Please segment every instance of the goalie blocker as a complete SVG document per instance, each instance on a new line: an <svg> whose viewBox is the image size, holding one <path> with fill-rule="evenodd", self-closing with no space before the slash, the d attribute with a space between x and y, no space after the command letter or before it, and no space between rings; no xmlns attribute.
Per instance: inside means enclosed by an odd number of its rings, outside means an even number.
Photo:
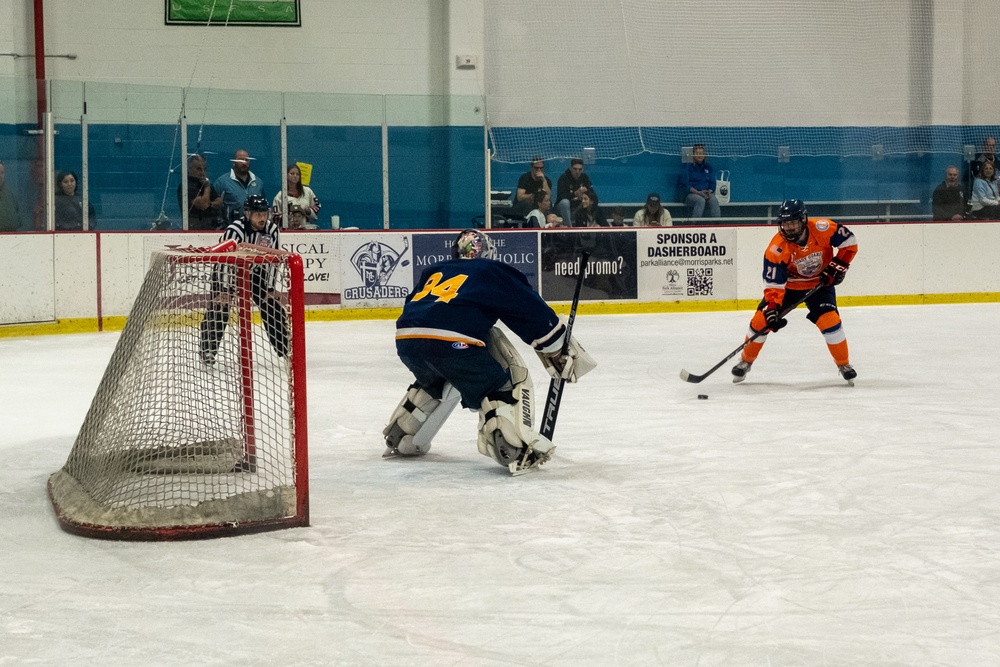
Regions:
<svg viewBox="0 0 1000 667"><path fill-rule="evenodd" d="M523 274L513 267L493 259L495 252L491 239L479 230L462 231L453 244L453 258L425 268L397 323L396 343L398 356L416 378L397 407L383 433L386 440L386 456L426 454L433 438L459 400L465 408L480 411L477 450L515 473L535 468L552 457L553 444L534 429L533 385L525 363L505 335L494 326L499 319L537 352L548 372L574 382L596 366L592 358L575 341L562 351L566 328L553 311L530 286Z"/></svg>

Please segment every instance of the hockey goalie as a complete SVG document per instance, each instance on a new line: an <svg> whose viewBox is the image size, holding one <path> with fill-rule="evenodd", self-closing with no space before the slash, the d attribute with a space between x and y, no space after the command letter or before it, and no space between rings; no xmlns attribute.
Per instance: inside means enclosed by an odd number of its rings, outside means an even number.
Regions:
<svg viewBox="0 0 1000 667"><path fill-rule="evenodd" d="M427 267L407 300L396 328L397 354L416 378L393 413L383 433L386 441L385 457L423 455L430 449L432 438L459 402L466 408L479 411L478 451L516 474L534 469L550 459L555 446L534 428L533 388L529 371L513 345L495 325L500 320L534 350L550 374L573 383L597 365L578 342L572 340L563 354L566 325L530 286L525 276L515 268L495 259L496 253L492 239L477 229L463 229L452 245L452 258Z"/></svg>

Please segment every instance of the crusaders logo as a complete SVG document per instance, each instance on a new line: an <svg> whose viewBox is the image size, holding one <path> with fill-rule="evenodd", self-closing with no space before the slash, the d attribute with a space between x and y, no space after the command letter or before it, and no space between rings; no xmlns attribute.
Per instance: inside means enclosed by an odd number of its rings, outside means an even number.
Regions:
<svg viewBox="0 0 1000 667"><path fill-rule="evenodd" d="M406 288L394 285L388 285L389 280L398 266L408 266L410 262L403 258L409 248L409 238L403 237L403 250L399 251L382 241L372 241L356 249L350 261L362 279L363 286L345 289L343 298L353 300L396 298L405 298L407 292Z"/></svg>

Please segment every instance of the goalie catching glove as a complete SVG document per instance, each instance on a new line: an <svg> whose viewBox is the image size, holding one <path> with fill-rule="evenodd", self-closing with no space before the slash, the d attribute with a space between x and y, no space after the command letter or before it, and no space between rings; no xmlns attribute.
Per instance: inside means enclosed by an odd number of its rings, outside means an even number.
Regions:
<svg viewBox="0 0 1000 667"><path fill-rule="evenodd" d="M536 353L548 373L555 379L561 379L573 383L596 367L596 362L575 338L571 338L566 354L562 353L563 334L558 339L557 344L550 345L543 349L536 349ZM545 351L550 349L555 346L555 351Z"/></svg>
<svg viewBox="0 0 1000 667"><path fill-rule="evenodd" d="M827 286L835 286L841 284L846 276L846 273L849 267L848 263L835 256L823 271L820 277Z"/></svg>

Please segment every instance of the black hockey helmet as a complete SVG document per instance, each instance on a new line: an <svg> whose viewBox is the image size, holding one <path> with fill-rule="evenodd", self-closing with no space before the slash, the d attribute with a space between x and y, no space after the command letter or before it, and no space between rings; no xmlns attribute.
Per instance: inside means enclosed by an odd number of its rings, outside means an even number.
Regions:
<svg viewBox="0 0 1000 667"><path fill-rule="evenodd" d="M798 199L784 200L778 209L776 221L779 226L782 237L791 242L797 243L802 239L808 219L807 211L804 202ZM786 226L788 222L799 221L800 225Z"/></svg>
<svg viewBox="0 0 1000 667"><path fill-rule="evenodd" d="M452 247L452 256L456 259L472 259L477 258L494 259L496 254L494 242L485 233L473 228L467 228L462 231L455 240Z"/></svg>
<svg viewBox="0 0 1000 667"><path fill-rule="evenodd" d="M270 206L264 195L253 194L246 197L244 204L244 210L250 212L266 212L270 210Z"/></svg>

